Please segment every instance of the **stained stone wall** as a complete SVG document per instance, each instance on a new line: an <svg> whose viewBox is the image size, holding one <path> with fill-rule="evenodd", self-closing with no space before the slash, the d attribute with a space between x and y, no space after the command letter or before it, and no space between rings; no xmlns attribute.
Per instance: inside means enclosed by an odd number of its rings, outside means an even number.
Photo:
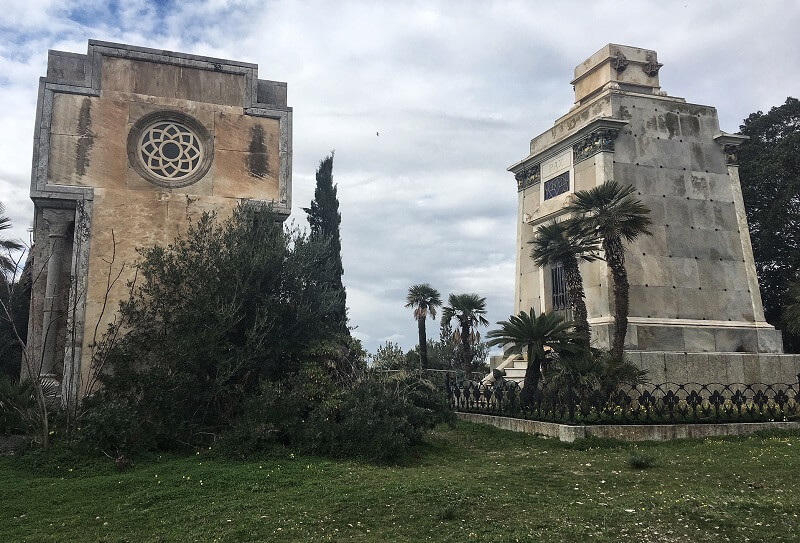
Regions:
<svg viewBox="0 0 800 543"><path fill-rule="evenodd" d="M637 195L652 210L653 236L643 237L629 246L626 261L630 284L630 308L626 350L630 352L730 353L735 352L782 353L781 333L765 322L739 181L735 147L745 138L721 132L715 107L692 104L661 91L658 74L660 68L655 51L609 44L576 68L574 81L576 103L570 112L556 120L553 127L531 140L528 156L509 168L517 179L519 212L517 242L518 252L514 310L550 311L553 307L550 269L538 269L530 258L529 242L538 226L547 221L565 219L564 208L575 190L584 190L610 180L635 187ZM613 290L605 262L581 263L588 313L596 346L608 346L613 332ZM548 199L548 181L568 174L569 190ZM794 383L800 370L800 359L793 359L782 376ZM692 357L689 366L709 364L696 357ZM770 373L782 363L769 363Z"/></svg>
<svg viewBox="0 0 800 543"><path fill-rule="evenodd" d="M86 55L53 51L49 52L47 77L41 78L35 135L31 196L35 203L33 265L41 271L34 286L29 341L31 358L43 366L42 372L61 382L65 397L79 395L87 383L93 346L127 293L127 281L132 278L137 248L168 243L206 210L226 217L241 201L270 204L280 217L288 216L291 206L291 108L286 105L286 83L258 79L258 68L253 64L95 41L90 41ZM65 227L64 241L53 235ZM51 280L56 272L62 280Z"/></svg>

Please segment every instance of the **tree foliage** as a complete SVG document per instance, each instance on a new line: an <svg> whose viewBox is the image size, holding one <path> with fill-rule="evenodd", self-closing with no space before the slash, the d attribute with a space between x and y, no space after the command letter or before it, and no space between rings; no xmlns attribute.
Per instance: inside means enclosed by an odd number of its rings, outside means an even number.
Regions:
<svg viewBox="0 0 800 543"><path fill-rule="evenodd" d="M207 213L172 245L142 250L138 270L138 286L131 299L120 306L127 333L118 340L108 358L112 371L103 377L105 389L99 402L110 396L139 413L146 432L157 437L165 447L176 442L195 443L204 436L216 434L234 419L245 398L257 391L261 380L277 380L297 373L313 346L333 336L325 320L337 302L335 293L320 286L316 265L327 249L326 243L313 240L296 231L285 231L271 214L257 213L239 207L229 221L219 224Z"/></svg>
<svg viewBox="0 0 800 543"><path fill-rule="evenodd" d="M783 315L783 321L785 325L785 331L795 335L800 335L800 280L799 280L789 285L787 301Z"/></svg>
<svg viewBox="0 0 800 543"><path fill-rule="evenodd" d="M480 340L480 334L476 327L480 325L487 326L490 322L485 318L486 310L486 299L476 294L450 294L447 305L443 308L441 319L442 323L456 321L458 326L453 333L453 341L461 345L464 372L468 375L473 371L473 348Z"/></svg>
<svg viewBox="0 0 800 543"><path fill-rule="evenodd" d="M797 279L797 271L800 267L800 100L789 97L784 104L772 108L766 113L759 111L750 115L741 126L741 133L749 137L740 147L737 154L740 166L740 180L767 322L784 329L784 347L789 352L800 352L800 334L791 332L789 323L782 319L783 307L789 303L789 284Z"/></svg>
<svg viewBox="0 0 800 543"><path fill-rule="evenodd" d="M347 333L346 295L342 280L344 271L341 254L341 242L340 231L341 217L337 195L337 186L333 184L333 153L321 161L316 173L316 185L314 198L309 207L302 209L307 213L311 232L311 239L318 242L323 242L327 243L327 248L319 262L320 285L335 296L335 303L330 313L326 318L330 321L332 325L343 333Z"/></svg>
<svg viewBox="0 0 800 543"><path fill-rule="evenodd" d="M86 403L80 438L92 448L118 458L144 450L173 450L212 445L226 453L239 457L259 455L277 445L308 453L384 460L404 456L434 424L454 419L441 393L414 371L394 377L367 371L359 343L332 326L329 317L339 300L318 272L318 264L329 249L328 240L306 236L296 230L284 230L272 215L240 208L222 225L206 214L170 246L144 249L138 266L139 282L130 300L121 306L126 333L109 348L107 373L102 376L104 388Z"/></svg>
<svg viewBox="0 0 800 543"><path fill-rule="evenodd" d="M565 274L568 296L574 312L576 331L584 337L588 346L590 339L590 330L585 300L585 294L579 267L579 261L592 262L599 258L597 254L600 248L597 237L593 235L585 236L581 231L579 223L575 218L560 222L554 221L540 226L530 244L532 245L531 256L538 267L562 265Z"/></svg>
<svg viewBox="0 0 800 543"><path fill-rule="evenodd" d="M631 185L623 186L613 181L607 181L600 185L588 190L578 191L573 196L572 202L565 208L567 212L575 213L578 224L584 237L590 239L597 236L601 238L607 264L611 272L614 284L615 324L611 352L616 359L622 358L627 328L629 305L629 285L624 261L625 249L623 242L632 242L641 235L651 235L650 229L651 223L649 208L639 199L634 196L635 188Z"/></svg>
<svg viewBox="0 0 800 543"><path fill-rule="evenodd" d="M412 285L407 294L405 307L414 307L414 317L418 324L419 348L420 359L422 368L429 368L429 363L427 347L427 339L425 325L428 314L430 314L431 318L435 318L437 308L442 306L442 300L439 292L427 283Z"/></svg>
<svg viewBox="0 0 800 543"><path fill-rule="evenodd" d="M3 231L11 228L11 219L4 215L5 211L4 205L0 202L0 271L5 272L11 271L15 268L13 260L9 256L9 252L21 250L23 246L19 241L6 238L2 233Z"/></svg>
<svg viewBox="0 0 800 543"><path fill-rule="evenodd" d="M565 321L560 315L553 313L543 313L537 317L534 311L532 307L528 312L522 311L517 315L512 315L509 320L497 322L498 328L488 331L489 346L506 345L508 353L524 353L528 362L523 388L523 397L529 402L534 393L538 388L539 382L545 370L545 363L547 359L546 349L568 353L580 353L586 351L584 338L573 330L574 325L573 321Z"/></svg>

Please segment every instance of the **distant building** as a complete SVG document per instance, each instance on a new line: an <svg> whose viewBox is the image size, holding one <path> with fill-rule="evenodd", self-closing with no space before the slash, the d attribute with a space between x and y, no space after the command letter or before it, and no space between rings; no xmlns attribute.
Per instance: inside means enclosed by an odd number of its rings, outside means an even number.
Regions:
<svg viewBox="0 0 800 543"><path fill-rule="evenodd" d="M60 382L64 399L82 394L89 376L93 347L115 316L120 301L128 297L127 283L133 276L137 248L170 243L189 222L209 210L225 217L242 201L270 204L279 216L287 217L291 207L292 108L286 106L286 83L258 79L258 67L253 64L89 40L87 55L50 51L46 78L41 77L35 130L31 194L34 205L33 289L28 342L29 355L46 378Z"/></svg>

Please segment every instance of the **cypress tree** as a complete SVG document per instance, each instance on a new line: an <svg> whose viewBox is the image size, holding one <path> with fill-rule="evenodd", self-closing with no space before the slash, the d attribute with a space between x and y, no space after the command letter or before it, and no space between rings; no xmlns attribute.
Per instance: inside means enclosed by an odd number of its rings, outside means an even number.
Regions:
<svg viewBox="0 0 800 543"><path fill-rule="evenodd" d="M341 217L337 195L337 186L333 184L333 152L331 155L322 160L316 173L316 183L315 194L309 208L302 208L307 214L310 227L312 240L325 240L328 244L328 250L325 255L325 262L320 263L319 271L320 277L320 285L325 289L335 293L338 301L328 319L332 329L347 333L346 294L342 281L343 269L341 254L341 246L340 229Z"/></svg>

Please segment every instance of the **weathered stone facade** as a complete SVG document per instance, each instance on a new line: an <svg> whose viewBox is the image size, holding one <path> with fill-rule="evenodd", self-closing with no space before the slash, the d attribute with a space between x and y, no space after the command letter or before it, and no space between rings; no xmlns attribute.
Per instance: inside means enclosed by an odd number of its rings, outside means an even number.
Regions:
<svg viewBox="0 0 800 543"><path fill-rule="evenodd" d="M528 156L508 169L515 174L519 192L515 310L550 311L553 307L553 273L533 265L528 244L539 224L561 217L572 192L592 188L608 180L635 187L639 198L651 209L653 235L642 237L629 246L625 261L630 283L630 308L626 350L630 352L729 353L782 353L781 335L764 318L734 151L745 137L720 132L716 109L690 103L660 91L658 72L660 67L655 51L609 44L575 69L575 106L550 129L531 140ZM608 347L613 331L613 294L606 264L602 261L580 264L594 343ZM800 358L794 358L779 377L796 381ZM782 361L776 359L768 365L781 367ZM699 375L689 371L687 378Z"/></svg>
<svg viewBox="0 0 800 543"><path fill-rule="evenodd" d="M286 105L286 83L258 79L257 65L246 63L89 40L87 55L50 51L46 78L41 77L35 130L31 193L35 205L33 261L34 281L28 342L30 359L42 365L41 373L61 382L63 398L78 397L86 387L94 345L114 318L119 301L128 296L127 280L132 279L137 248L168 243L206 210L225 217L242 201L270 204L280 217L287 217L291 207L292 109Z"/></svg>

